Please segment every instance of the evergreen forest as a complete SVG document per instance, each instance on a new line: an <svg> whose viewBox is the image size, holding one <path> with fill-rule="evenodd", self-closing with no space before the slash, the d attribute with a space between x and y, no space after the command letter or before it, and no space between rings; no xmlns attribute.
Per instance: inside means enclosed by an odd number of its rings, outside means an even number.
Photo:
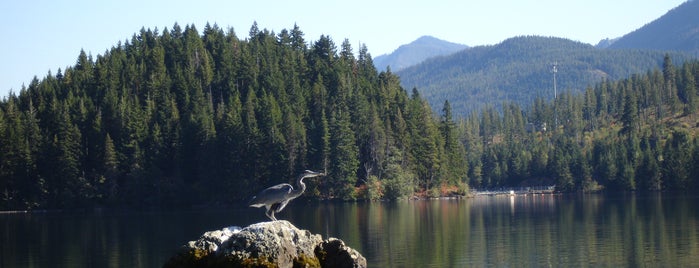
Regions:
<svg viewBox="0 0 699 268"><path fill-rule="evenodd" d="M234 32L207 24L201 33L192 25L162 30L144 29L96 57L81 51L74 65L46 75L0 101L0 210L112 207L228 206L245 201L261 189L277 183L289 182L304 168L327 172L327 177L306 180L308 188L304 196L311 199L369 200L468 194L469 189L555 184L558 191L679 191L699 188L699 141L697 137L697 85L699 62L687 62L675 67L670 56L664 56L662 68L615 81L607 80L586 89L584 93L564 92L552 102L538 97L526 110L513 101L489 106L463 117L454 117L448 100L435 113L417 89L402 89L399 77L389 70L377 71L365 44L355 51L346 39L339 46L327 35L308 43L298 26L275 33L253 24L244 39Z"/></svg>
<svg viewBox="0 0 699 268"><path fill-rule="evenodd" d="M34 80L17 94L12 93L0 103L0 209L43 209L93 207L160 207L202 205L228 205L247 199L263 188L280 183L290 182L304 168L327 172L324 178L307 181L307 198L348 200L359 199L397 198L420 192L438 195L442 185L456 186L452 191L465 193L464 151L456 134L456 125L451 117L435 118L429 105L415 90L410 94L401 87L397 76L389 72L378 73L364 44L356 54L347 39L338 47L329 36L321 36L317 41L307 42L298 26L275 33L258 27L255 22L245 38L238 37L235 32L207 24L201 34L192 24L182 28L176 24L169 30L143 30L94 58L81 50L75 65Z"/></svg>
<svg viewBox="0 0 699 268"><path fill-rule="evenodd" d="M699 126L697 110L697 79L699 75L699 61L686 62L679 66L674 65L670 56L664 55L662 67L615 81L606 80L588 88L582 93L565 92L550 102L538 97L529 109L522 109L518 104L505 102L501 111L488 104L480 113L474 113L462 120L459 128L461 141L465 146L469 165L468 177L472 188L490 188L538 185L555 185L558 192L606 190L610 192L631 191L685 191L699 188L699 141L697 137Z"/></svg>

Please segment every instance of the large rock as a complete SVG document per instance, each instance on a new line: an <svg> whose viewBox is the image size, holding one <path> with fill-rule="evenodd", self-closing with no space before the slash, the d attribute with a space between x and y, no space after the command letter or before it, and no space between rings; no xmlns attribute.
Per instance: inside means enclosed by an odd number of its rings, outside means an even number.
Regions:
<svg viewBox="0 0 699 268"><path fill-rule="evenodd" d="M366 267L366 259L355 250L346 246L343 241L335 238L323 240L321 235L313 234L307 230L300 230L287 221L274 221L254 224L242 229L235 227L230 227L204 233L198 240L187 243L178 254L172 257L163 267L171 267Z"/></svg>

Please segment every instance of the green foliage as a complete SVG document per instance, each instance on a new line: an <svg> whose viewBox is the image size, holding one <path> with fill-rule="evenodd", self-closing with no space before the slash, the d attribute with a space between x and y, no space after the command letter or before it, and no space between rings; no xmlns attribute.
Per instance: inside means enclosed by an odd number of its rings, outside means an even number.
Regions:
<svg viewBox="0 0 699 268"><path fill-rule="evenodd" d="M216 25L206 25L201 33L192 25L181 27L175 23L171 30L142 29L128 40L95 57L81 50L75 65L33 81L27 88L0 101L0 209L65 208L101 206L142 206L226 205L246 198L263 187L288 181L303 169L324 170L329 174L324 180L309 180L307 194L314 198L355 199L356 189L369 188L368 199L405 197L417 190L444 182L456 185L464 177L459 166L462 150L450 115L437 121L426 101L418 96L409 97L397 76L389 72L377 73L367 48L361 45L357 59L348 40L338 48L328 35L307 44L298 26L277 34L253 25L244 39L239 39L233 30L224 31Z"/></svg>
<svg viewBox="0 0 699 268"><path fill-rule="evenodd" d="M372 175L368 177L368 178L365 185L366 185L366 191L365 195L362 199L371 200L378 200L382 199L383 195L383 187L381 183L376 175Z"/></svg>
<svg viewBox="0 0 699 268"><path fill-rule="evenodd" d="M341 108L332 114L331 120L330 157L329 173L327 180L330 187L331 196L339 198L344 200L353 199L353 194L357 171L359 167L358 151L350 124L349 113L346 108Z"/></svg>
<svg viewBox="0 0 699 268"><path fill-rule="evenodd" d="M393 166L394 170L389 170L386 178L383 184L384 191L383 198L391 200L398 199L406 197L415 192L415 175L409 171L404 169L397 166Z"/></svg>
<svg viewBox="0 0 699 268"><path fill-rule="evenodd" d="M633 191L688 190L697 185L696 171L699 165L696 159L697 138L696 109L691 100L696 97L696 70L699 62L687 62L677 69L666 55L663 70L652 70L643 75L633 75L629 78L616 81L604 81L589 88L582 94L562 93L555 101L549 102L538 98L529 109L519 111L510 104L504 103L502 112L486 106L480 114L471 114L458 126L461 140L467 150L466 156L470 185L476 188L491 188L542 185L555 185L558 191L596 191L602 189L613 191ZM681 81L677 81L674 73L683 73Z"/></svg>
<svg viewBox="0 0 699 268"><path fill-rule="evenodd" d="M673 130L665 145L663 158L664 158L663 164L664 178L665 182L669 188L685 190L694 182L690 181L698 179L690 177L691 171L697 163L693 162L693 158L692 154L695 146L694 140L686 130Z"/></svg>

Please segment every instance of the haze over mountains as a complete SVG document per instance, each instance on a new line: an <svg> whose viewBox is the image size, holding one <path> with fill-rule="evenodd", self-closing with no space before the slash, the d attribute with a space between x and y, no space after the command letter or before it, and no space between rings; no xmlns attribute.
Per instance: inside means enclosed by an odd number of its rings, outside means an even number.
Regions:
<svg viewBox="0 0 699 268"><path fill-rule="evenodd" d="M553 99L553 86L551 68L553 63L558 63L558 90L580 92L586 87L606 79L618 79L661 67L663 55L669 52L676 64L695 57L699 51L699 15L699 1L692 0L684 3L652 22L622 37L602 40L595 46L561 38L530 36L514 37L496 45L465 48L450 53L445 50L434 51L436 55L428 59L426 55L423 37L410 44L404 45L391 54L377 57L374 63L380 71L388 66L401 77L402 84L407 90L416 86L436 110L447 99L451 102L455 114L465 114L483 107L486 103L497 106L504 101L515 101L525 106L537 97ZM445 46L452 43L431 38L430 47ZM418 62L411 66L404 66L410 62Z"/></svg>

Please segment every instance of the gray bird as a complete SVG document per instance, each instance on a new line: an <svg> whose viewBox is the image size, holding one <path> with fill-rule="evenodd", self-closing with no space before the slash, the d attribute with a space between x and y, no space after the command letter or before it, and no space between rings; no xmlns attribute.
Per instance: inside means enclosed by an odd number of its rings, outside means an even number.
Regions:
<svg viewBox="0 0 699 268"><path fill-rule="evenodd" d="M248 206L257 208L265 206L266 210L266 216L267 216L274 221L278 220L274 217L274 213L280 212L291 200L300 196L305 191L306 186L303 182L304 178L316 177L325 175L324 173L311 171L312 170L306 170L297 177L297 189L294 189L291 184L285 183L279 184L265 189L251 199Z"/></svg>

